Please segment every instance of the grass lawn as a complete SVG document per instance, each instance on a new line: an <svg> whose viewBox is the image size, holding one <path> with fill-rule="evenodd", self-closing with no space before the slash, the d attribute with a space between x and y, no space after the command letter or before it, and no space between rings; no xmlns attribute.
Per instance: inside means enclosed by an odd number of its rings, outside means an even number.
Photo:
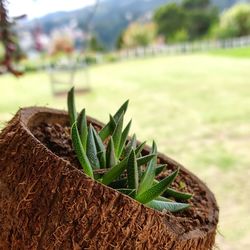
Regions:
<svg viewBox="0 0 250 250"><path fill-rule="evenodd" d="M108 113L114 112L126 99L130 99L130 106L128 111L127 118L133 117L132 131L136 132L140 140L148 139L149 143L153 137L158 144L159 150L178 160L204 180L215 193L220 207L220 222L217 243L220 249L227 250L235 250L250 249L250 215L249 211L250 203L249 197L250 187L250 152L250 59L204 55L193 55L161 57L134 60L112 64L102 65L91 68L90 75L92 91L85 95L78 95L77 100L78 108L87 107L87 113L103 121L108 119ZM18 107L34 105L44 105L66 109L66 97L53 98L50 91L50 86L46 72L36 74L28 74L18 80L8 75L0 77L0 121L8 120L16 111ZM77 82L83 82L83 73L79 73Z"/></svg>
<svg viewBox="0 0 250 250"><path fill-rule="evenodd" d="M221 49L217 49L210 52L210 53L214 55L230 57L245 58L250 58L250 47L244 47L242 48L237 48Z"/></svg>

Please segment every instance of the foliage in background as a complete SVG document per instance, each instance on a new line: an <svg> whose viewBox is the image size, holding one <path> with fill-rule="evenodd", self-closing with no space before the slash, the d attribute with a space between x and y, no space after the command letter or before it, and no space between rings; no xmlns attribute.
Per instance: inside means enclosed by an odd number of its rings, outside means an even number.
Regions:
<svg viewBox="0 0 250 250"><path fill-rule="evenodd" d="M154 40L156 35L156 27L154 23L141 23L135 22L130 24L126 30L122 33L122 37L119 37L118 46L127 48L144 47L148 46L149 44L153 43Z"/></svg>
<svg viewBox="0 0 250 250"><path fill-rule="evenodd" d="M89 41L88 46L88 50L94 52L103 52L105 49L101 42L97 37L98 36L92 35Z"/></svg>
<svg viewBox="0 0 250 250"><path fill-rule="evenodd" d="M116 41L115 46L117 50L118 48L118 50L123 48L124 46L124 41L123 40L125 29L119 34L119 35Z"/></svg>
<svg viewBox="0 0 250 250"><path fill-rule="evenodd" d="M173 36L171 36L168 40L169 43L175 43L184 42L189 40L189 35L187 30L183 28L184 29L181 29L174 33Z"/></svg>
<svg viewBox="0 0 250 250"><path fill-rule="evenodd" d="M17 38L16 34L13 28L14 23L14 19L12 20L9 18L7 8L7 1L5 0L0 0L0 40L4 49L4 53L3 57L0 62L0 67L2 64L3 68L3 71L7 70L9 72L15 75L16 76L20 76L22 73L15 68L13 64L17 61L21 59L22 55L20 48L18 45ZM0 75L1 73L1 67L0 69Z"/></svg>
<svg viewBox="0 0 250 250"><path fill-rule="evenodd" d="M187 200L193 196L190 194L177 191L169 187L173 182L178 174L178 169L173 172L159 181L155 179L165 168L167 164L159 164L157 159L157 148L154 141L152 147L150 154L145 154L144 149L146 142L138 144L135 133L130 139L128 136L131 124L131 120L123 130L124 116L128 106L128 100L121 106L114 115L110 115L110 121L98 131L94 124L87 124L86 113L85 108L77 115L75 104L74 88L68 92L68 109L71 127L71 136L74 149L76 154L85 174L96 180L117 190L125 194L147 206L155 209L161 211L165 209L172 212L180 211L190 206L186 203L178 202L179 201Z"/></svg>
<svg viewBox="0 0 250 250"><path fill-rule="evenodd" d="M212 25L217 21L218 17L218 12L216 8L212 6L209 0L185 0L180 4L174 3L168 4L157 9L154 15L154 19L157 25L158 30L158 34L163 35L167 42L175 42L187 40L189 39L192 40L200 38L206 34L209 30Z"/></svg>
<svg viewBox="0 0 250 250"><path fill-rule="evenodd" d="M223 13L220 19L219 27L216 31L216 35L219 37L223 38L234 37L238 37L243 36L250 35L250 4L245 3L241 3L234 6L229 9Z"/></svg>
<svg viewBox="0 0 250 250"><path fill-rule="evenodd" d="M185 10L175 3L171 3L161 7L155 12L154 17L154 21L156 22L157 26L157 30L159 35L163 35L165 38L166 42L172 38L175 34L181 30L185 29L186 17Z"/></svg>
<svg viewBox="0 0 250 250"><path fill-rule="evenodd" d="M211 6L210 0L184 0L182 5L186 12L187 18L187 24L186 28L190 38L193 39L201 38L208 33L213 24L218 22L218 12L217 8L212 5Z"/></svg>

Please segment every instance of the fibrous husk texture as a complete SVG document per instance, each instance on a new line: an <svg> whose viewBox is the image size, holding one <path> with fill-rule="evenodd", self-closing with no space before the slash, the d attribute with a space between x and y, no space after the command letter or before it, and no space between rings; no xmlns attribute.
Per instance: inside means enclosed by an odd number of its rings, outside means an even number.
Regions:
<svg viewBox="0 0 250 250"><path fill-rule="evenodd" d="M177 218L150 209L128 197L87 177L83 172L76 168L67 161L57 156L36 139L31 132L30 128L35 125L39 119L46 119L63 123L68 119L65 112L41 108L27 108L20 110L3 131L0 136L0 249L111 249L211 249L214 243L216 225L209 225L184 233ZM197 177L193 176L193 181L198 182L202 192L206 192L208 203L204 206L210 206L209 216L218 220L218 209L213 195L208 189ZM166 157L160 155L170 164L178 164ZM191 175L186 169L178 165L184 172Z"/></svg>

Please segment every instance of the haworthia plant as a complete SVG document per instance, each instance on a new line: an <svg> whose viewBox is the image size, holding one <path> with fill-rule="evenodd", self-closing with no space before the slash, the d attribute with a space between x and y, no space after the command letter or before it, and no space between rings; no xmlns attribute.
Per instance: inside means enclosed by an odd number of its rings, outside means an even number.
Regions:
<svg viewBox="0 0 250 250"><path fill-rule="evenodd" d="M75 104L74 88L72 88L68 93L67 101L68 109L69 116L71 125L75 122L77 118L77 114Z"/></svg>
<svg viewBox="0 0 250 250"><path fill-rule="evenodd" d="M101 138L104 140L113 132L114 128L114 124L116 124L119 120L122 115L125 114L128 106L128 101L129 103L128 99L118 110L113 117L109 117L111 118L109 122L101 129L99 133Z"/></svg>
<svg viewBox="0 0 250 250"><path fill-rule="evenodd" d="M110 168L108 172L104 174L101 180L102 183L107 185L111 183L114 179L116 179L124 172L127 167L127 163L128 159L126 158L121 161L115 166L111 168Z"/></svg>
<svg viewBox="0 0 250 250"><path fill-rule="evenodd" d="M138 190L139 180L138 171L138 167L136 158L134 150L132 149L130 154L128 158L127 169L127 170L128 188Z"/></svg>
<svg viewBox="0 0 250 250"><path fill-rule="evenodd" d="M84 150L86 151L87 138L88 132L87 122L86 118L85 109L83 109L80 113L77 119L77 125L79 132L80 137ZM74 117L76 116L71 116ZM76 119L75 117L74 119ZM74 104L73 105L74 107Z"/></svg>
<svg viewBox="0 0 250 250"><path fill-rule="evenodd" d="M87 143L86 148L87 155L91 164L91 165L93 168L94 169L98 169L100 168L100 164L97 153L97 147L94 137L92 124L91 126L91 123L88 129Z"/></svg>
<svg viewBox="0 0 250 250"><path fill-rule="evenodd" d="M85 173L91 177L93 177L93 172L92 167L88 158L85 151L84 150L81 142L79 133L77 127L76 123L72 124L71 135L73 143L74 149L78 158L79 161Z"/></svg>
<svg viewBox="0 0 250 250"><path fill-rule="evenodd" d="M159 181L155 178L166 169L166 164L157 164L157 147L155 142L153 141L151 153L146 154L144 149L146 142L137 145L136 135L135 134L130 138L128 137L132 121L129 122L123 130L124 118L128 105L128 100L120 107L114 115L109 115L109 121L101 130L96 130L93 124L87 124L86 113L85 108L77 115L75 104L74 89L72 88L68 93L68 109L71 128L71 135L73 147L80 164L85 174L106 185L107 185L149 207L160 211L167 210L171 212L179 211L189 207L189 203L182 202L191 198L192 194L177 191L170 187L178 174L178 169L174 171L163 179Z"/></svg>
<svg viewBox="0 0 250 250"><path fill-rule="evenodd" d="M170 211L170 212L174 212L179 211L185 209L189 207L189 205L185 203L164 201L154 200L153 200L146 204L150 207L161 211L164 209Z"/></svg>
<svg viewBox="0 0 250 250"><path fill-rule="evenodd" d="M152 185L153 183L153 179L150 185L152 187L148 188L148 186L145 192L141 191L136 197L137 200L144 204L147 203L161 195L174 180L176 177L178 173L178 170L176 170L170 175L166 177L158 183L156 185ZM153 174L154 176L154 171ZM146 175L146 172L145 173Z"/></svg>

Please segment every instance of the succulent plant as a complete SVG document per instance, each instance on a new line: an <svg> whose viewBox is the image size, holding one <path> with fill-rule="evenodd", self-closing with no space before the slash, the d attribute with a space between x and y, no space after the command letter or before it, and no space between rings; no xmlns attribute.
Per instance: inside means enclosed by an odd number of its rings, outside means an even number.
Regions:
<svg viewBox="0 0 250 250"><path fill-rule="evenodd" d="M142 154L146 142L137 145L136 134L129 138L129 133L132 121L130 121L123 130L124 118L128 105L128 100L123 104L114 115L110 115L108 123L99 131L91 124L87 125L86 112L84 108L77 116L75 104L74 87L68 93L68 109L71 127L71 135L73 147L85 174L105 185L107 185L147 206L160 211L165 210L173 212L179 211L188 208L190 204L176 201L187 200L192 197L192 194L180 192L175 190L170 187L178 174L179 170L177 169L163 179L159 181L155 178L166 169L166 165L157 164L157 146L153 140L152 149L149 155Z"/></svg>

